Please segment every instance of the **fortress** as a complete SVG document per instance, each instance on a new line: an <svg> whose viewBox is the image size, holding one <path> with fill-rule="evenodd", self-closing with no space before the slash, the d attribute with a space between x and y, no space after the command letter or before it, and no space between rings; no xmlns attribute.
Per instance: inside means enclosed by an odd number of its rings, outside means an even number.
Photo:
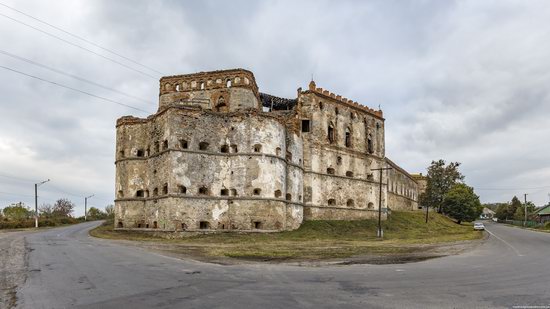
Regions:
<svg viewBox="0 0 550 309"><path fill-rule="evenodd" d="M389 210L413 210L418 208L418 180L385 156L385 127L383 113L317 87L312 80L307 90L298 89L296 99L286 99L259 92L253 73L240 69L163 77L160 81L159 111L146 118L124 116L117 120L115 227L125 229L155 229L167 231L232 230L253 230L276 231L297 229L304 220L354 220L378 217L380 173L372 169L392 167L382 173L382 201L383 219Z"/></svg>

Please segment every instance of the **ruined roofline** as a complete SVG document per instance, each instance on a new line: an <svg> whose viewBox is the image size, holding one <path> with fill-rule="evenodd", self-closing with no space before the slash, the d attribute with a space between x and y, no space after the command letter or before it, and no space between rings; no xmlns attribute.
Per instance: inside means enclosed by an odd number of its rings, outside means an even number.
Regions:
<svg viewBox="0 0 550 309"><path fill-rule="evenodd" d="M337 103L341 103L349 107L357 109L365 112L382 120L384 120L382 110L375 110L350 99L345 98L340 95L337 95L329 91L322 88L317 88L315 82L311 81L309 84L309 89L301 93L313 93L324 97L328 99L331 99Z"/></svg>
<svg viewBox="0 0 550 309"><path fill-rule="evenodd" d="M272 95L265 93L259 92L262 105L264 107L270 108L273 107L273 110L291 110L295 107L297 103L297 99L291 99L283 98Z"/></svg>
<svg viewBox="0 0 550 309"><path fill-rule="evenodd" d="M399 166L394 162L387 157L385 157L385 161L393 168L397 171L401 172L416 183L418 183L417 182L414 176L410 174L405 170Z"/></svg>
<svg viewBox="0 0 550 309"><path fill-rule="evenodd" d="M193 73L185 74L173 75L165 76L161 77L159 81L162 81L166 79L184 78L195 77L203 77L211 75L218 75L225 74L240 73L238 72L246 73L252 76L254 76L254 74L250 71L245 69L239 68L235 68L233 69L218 70L212 71L204 71Z"/></svg>

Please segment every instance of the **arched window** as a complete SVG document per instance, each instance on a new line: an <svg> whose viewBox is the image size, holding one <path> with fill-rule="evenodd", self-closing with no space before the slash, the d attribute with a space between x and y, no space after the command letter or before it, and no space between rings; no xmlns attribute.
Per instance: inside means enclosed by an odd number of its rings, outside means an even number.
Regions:
<svg viewBox="0 0 550 309"><path fill-rule="evenodd" d="M320 110L323 110L324 106L323 105L323 101L322 103L320 100L319 105Z"/></svg>
<svg viewBox="0 0 550 309"><path fill-rule="evenodd" d="M335 114L338 115L339 114L339 110L336 106L335 110Z"/></svg>
<svg viewBox="0 0 550 309"><path fill-rule="evenodd" d="M163 193L164 195L168 194L168 185L166 182L163 186Z"/></svg>
<svg viewBox="0 0 550 309"><path fill-rule="evenodd" d="M289 193L286 194L286 199L287 201L291 201L292 197L293 196Z"/></svg>
<svg viewBox="0 0 550 309"><path fill-rule="evenodd" d="M345 146L347 147L351 147L352 145L352 138L351 131L349 127L347 127L345 133Z"/></svg>
<svg viewBox="0 0 550 309"><path fill-rule="evenodd" d="M332 175L336 174L335 173L335 169L333 168L327 168L327 174Z"/></svg>
<svg viewBox="0 0 550 309"><path fill-rule="evenodd" d="M124 196L124 194L122 190L119 190L118 193L118 198L123 198Z"/></svg>
<svg viewBox="0 0 550 309"><path fill-rule="evenodd" d="M226 87L229 88L232 86L232 83L230 79L227 79L226 82Z"/></svg>
<svg viewBox="0 0 550 309"><path fill-rule="evenodd" d="M276 155L279 156L281 155L281 149L282 148L278 147L276 149Z"/></svg>
<svg viewBox="0 0 550 309"><path fill-rule="evenodd" d="M179 92L181 89L179 84L176 84L175 90Z"/></svg>
<svg viewBox="0 0 550 309"><path fill-rule="evenodd" d="M204 82L200 82L200 89L203 90L205 89L205 83Z"/></svg>
<svg viewBox="0 0 550 309"><path fill-rule="evenodd" d="M347 206L349 207L353 207L354 205L354 200L352 199L348 199L346 203Z"/></svg>
<svg viewBox="0 0 550 309"><path fill-rule="evenodd" d="M187 188L185 186L181 185L179 185L178 188L179 193L182 194L186 194L187 190Z"/></svg>
<svg viewBox="0 0 550 309"><path fill-rule="evenodd" d="M274 193L275 198L280 198L282 194L281 191L282 190L276 190Z"/></svg>
<svg viewBox="0 0 550 309"><path fill-rule="evenodd" d="M334 126L331 121L328 126L328 134L327 136L330 143L334 143L335 139L335 133Z"/></svg>
<svg viewBox="0 0 550 309"><path fill-rule="evenodd" d="M210 143L204 142L200 142L199 145L199 150L208 150L209 144Z"/></svg>
<svg viewBox="0 0 550 309"><path fill-rule="evenodd" d="M153 228L156 229L158 228L158 224L157 221L153 221Z"/></svg>
<svg viewBox="0 0 550 309"><path fill-rule="evenodd" d="M210 223L207 221L200 221L199 224L199 229L209 229L210 227Z"/></svg>
<svg viewBox="0 0 550 309"><path fill-rule="evenodd" d="M168 142L169 141L165 140L163 142L163 150L169 149L168 148Z"/></svg>
<svg viewBox="0 0 550 309"><path fill-rule="evenodd" d="M374 204L371 202L369 202L368 205L368 209L374 209Z"/></svg>
<svg viewBox="0 0 550 309"><path fill-rule="evenodd" d="M254 152L258 153L262 151L261 150L262 146L259 144L255 144L254 147Z"/></svg>
<svg viewBox="0 0 550 309"><path fill-rule="evenodd" d="M335 206L336 204L336 200L334 199L329 199L328 201L328 205L331 206Z"/></svg>
<svg viewBox="0 0 550 309"><path fill-rule="evenodd" d="M222 145L220 151L223 153L229 153L229 146L227 145Z"/></svg>
<svg viewBox="0 0 550 309"><path fill-rule="evenodd" d="M337 159L337 165L341 165L342 163L342 157L338 156Z"/></svg>
<svg viewBox="0 0 550 309"><path fill-rule="evenodd" d="M123 223L120 221L118 221L117 227L119 228L123 228Z"/></svg>
<svg viewBox="0 0 550 309"><path fill-rule="evenodd" d="M351 171L347 171L346 174L347 177L353 177L354 175L355 174Z"/></svg>
<svg viewBox="0 0 550 309"><path fill-rule="evenodd" d="M228 107L226 103L225 98L222 96L220 96L217 101L216 106L216 111L221 112L226 112L228 111Z"/></svg>
<svg viewBox="0 0 550 309"><path fill-rule="evenodd" d="M372 136L373 135L369 134L367 140L367 149L370 154L374 153L374 149L373 144Z"/></svg>
<svg viewBox="0 0 550 309"><path fill-rule="evenodd" d="M188 144L187 140L181 140L179 141L180 143L180 148L183 149L188 149Z"/></svg>

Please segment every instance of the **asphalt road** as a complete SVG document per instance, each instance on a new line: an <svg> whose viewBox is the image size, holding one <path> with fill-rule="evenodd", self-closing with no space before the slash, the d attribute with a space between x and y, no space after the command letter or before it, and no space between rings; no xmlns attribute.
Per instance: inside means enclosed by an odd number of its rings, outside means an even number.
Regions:
<svg viewBox="0 0 550 309"><path fill-rule="evenodd" d="M109 241L88 237L88 230L99 223L86 223L73 226L27 235L28 259L28 276L24 285L17 290L17 308L284 308L510 308L514 306L550 306L550 234L530 231L494 224L488 224L489 240L464 254L408 264L392 265L362 265L311 267L265 264L223 266L167 257L138 248L118 245Z"/></svg>

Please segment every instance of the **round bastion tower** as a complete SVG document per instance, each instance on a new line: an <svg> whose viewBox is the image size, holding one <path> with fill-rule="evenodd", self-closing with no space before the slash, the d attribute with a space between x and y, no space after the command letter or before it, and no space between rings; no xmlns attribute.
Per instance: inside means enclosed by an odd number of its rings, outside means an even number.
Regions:
<svg viewBox="0 0 550 309"><path fill-rule="evenodd" d="M168 231L229 230L291 230L299 227L303 219L303 147L300 135L300 121L292 111L263 111L254 75L246 69L229 70L163 77L160 81L159 109L156 113L146 118L126 116L117 120L115 227L121 229L155 229Z"/></svg>

